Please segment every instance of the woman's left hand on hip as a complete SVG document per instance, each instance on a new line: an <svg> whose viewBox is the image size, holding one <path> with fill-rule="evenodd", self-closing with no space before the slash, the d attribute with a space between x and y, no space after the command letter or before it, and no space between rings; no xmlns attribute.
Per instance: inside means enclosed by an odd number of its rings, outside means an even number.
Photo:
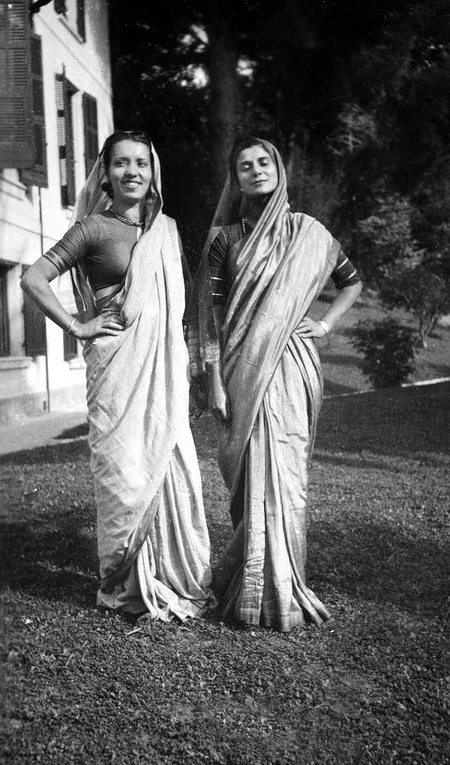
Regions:
<svg viewBox="0 0 450 765"><path fill-rule="evenodd" d="M308 337L319 338L323 337L327 334L325 330L320 323L315 321L308 317L304 317L296 329L296 333L301 337Z"/></svg>

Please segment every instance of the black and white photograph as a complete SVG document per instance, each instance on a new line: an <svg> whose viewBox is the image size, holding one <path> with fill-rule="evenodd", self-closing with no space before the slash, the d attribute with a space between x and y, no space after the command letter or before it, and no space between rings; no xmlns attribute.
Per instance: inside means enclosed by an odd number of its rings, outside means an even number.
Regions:
<svg viewBox="0 0 450 765"><path fill-rule="evenodd" d="M8 765L441 765L450 762L450 2L444 0L84 0L0 0L0 525L1 761Z"/></svg>

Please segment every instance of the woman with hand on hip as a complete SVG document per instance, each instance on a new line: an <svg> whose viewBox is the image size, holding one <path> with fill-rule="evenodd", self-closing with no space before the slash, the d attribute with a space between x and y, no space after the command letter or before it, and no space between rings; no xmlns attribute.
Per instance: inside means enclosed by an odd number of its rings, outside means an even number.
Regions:
<svg viewBox="0 0 450 765"><path fill-rule="evenodd" d="M83 354L86 362L89 441L96 502L101 584L98 594L98 605L135 614L148 612L150 619L168 620L199 615L211 604L209 553L209 541L202 501L200 476L188 418L188 383L187 356L182 323L185 300L182 255L175 222L163 214L159 161L148 136L143 132L121 131L110 135L76 203L74 223L65 236L26 272L21 285L49 318L84 342ZM49 286L51 281L71 268L80 319L68 314Z"/></svg>
<svg viewBox="0 0 450 765"><path fill-rule="evenodd" d="M214 574L214 586L225 615L249 625L261 625L285 631L309 621L319 624L330 616L326 608L305 584L306 540L306 504L308 469L322 397L323 381L315 340L327 334L356 300L361 290L360 280L335 239L318 221L304 214L290 212L284 167L277 149L265 140L250 138L237 140L230 155L230 171L204 250L196 281L189 326L189 345L193 378L207 384L209 409L221 424L219 462L223 476L231 494L231 516L235 533ZM340 291L320 321L313 321L307 313L331 275Z"/></svg>

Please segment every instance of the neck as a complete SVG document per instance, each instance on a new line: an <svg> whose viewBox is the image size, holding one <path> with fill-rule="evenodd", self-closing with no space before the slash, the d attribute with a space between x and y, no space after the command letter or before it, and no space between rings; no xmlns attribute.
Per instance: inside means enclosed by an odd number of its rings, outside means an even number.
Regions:
<svg viewBox="0 0 450 765"><path fill-rule="evenodd" d="M244 217L253 228L255 226L265 207L270 197L269 195L256 199L247 198L245 208Z"/></svg>
<svg viewBox="0 0 450 765"><path fill-rule="evenodd" d="M131 204L118 200L114 200L111 209L116 213L124 217L133 222L138 223L142 221L144 217L145 204L145 200L141 200L138 202Z"/></svg>

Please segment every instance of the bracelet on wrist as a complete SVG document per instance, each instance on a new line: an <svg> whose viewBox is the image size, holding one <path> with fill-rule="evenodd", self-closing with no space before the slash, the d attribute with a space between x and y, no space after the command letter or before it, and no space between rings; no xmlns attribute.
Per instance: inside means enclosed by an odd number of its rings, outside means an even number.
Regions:
<svg viewBox="0 0 450 765"><path fill-rule="evenodd" d="M72 332L72 328L75 322L76 322L76 318L74 317L70 323L66 330L67 334L73 334Z"/></svg>
<svg viewBox="0 0 450 765"><path fill-rule="evenodd" d="M318 322L321 326L326 334L328 334L330 330L330 328L326 321L322 320L319 320Z"/></svg>

